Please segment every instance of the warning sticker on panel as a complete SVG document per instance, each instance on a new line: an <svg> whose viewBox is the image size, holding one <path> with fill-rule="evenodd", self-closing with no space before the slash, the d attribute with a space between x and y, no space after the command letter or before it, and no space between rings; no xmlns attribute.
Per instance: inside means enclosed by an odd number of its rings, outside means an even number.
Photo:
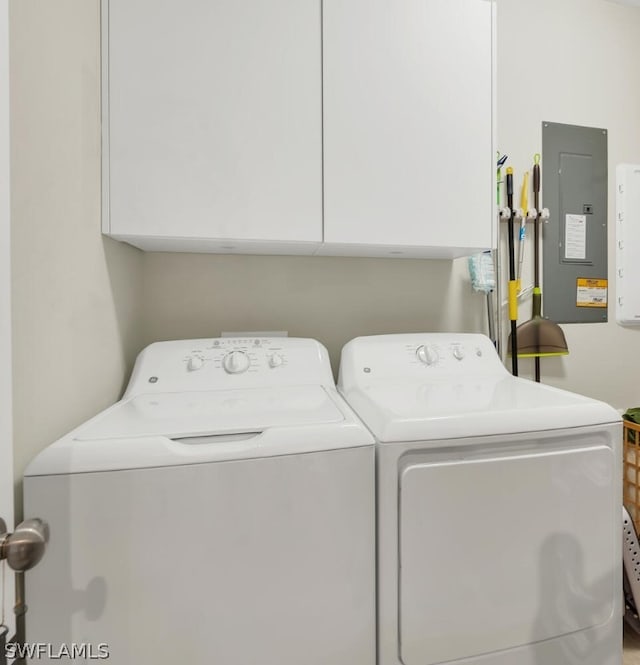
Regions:
<svg viewBox="0 0 640 665"><path fill-rule="evenodd" d="M576 307L607 308L608 298L608 279L577 278L577 288Z"/></svg>

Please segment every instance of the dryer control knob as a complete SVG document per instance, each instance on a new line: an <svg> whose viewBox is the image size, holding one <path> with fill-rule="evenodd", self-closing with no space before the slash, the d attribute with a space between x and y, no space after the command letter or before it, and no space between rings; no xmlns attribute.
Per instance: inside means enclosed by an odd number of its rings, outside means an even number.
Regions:
<svg viewBox="0 0 640 665"><path fill-rule="evenodd" d="M245 372L250 367L250 360L246 353L242 351L232 351L225 356L223 360L223 367L226 372L230 374L237 374Z"/></svg>
<svg viewBox="0 0 640 665"><path fill-rule="evenodd" d="M417 356L420 361L428 366L431 366L437 363L439 359L439 355L437 351L434 347L428 345L424 345L419 347L416 351Z"/></svg>
<svg viewBox="0 0 640 665"><path fill-rule="evenodd" d="M200 356L194 356L189 357L187 363L187 367L188 371L196 371L200 369L204 366L204 359Z"/></svg>
<svg viewBox="0 0 640 665"><path fill-rule="evenodd" d="M277 354L273 354L268 358L268 363L270 368L275 368L281 366L283 363L283 358L281 355Z"/></svg>
<svg viewBox="0 0 640 665"><path fill-rule="evenodd" d="M465 352L464 347L460 346L454 346L452 351L454 358L455 358L460 361L465 357Z"/></svg>

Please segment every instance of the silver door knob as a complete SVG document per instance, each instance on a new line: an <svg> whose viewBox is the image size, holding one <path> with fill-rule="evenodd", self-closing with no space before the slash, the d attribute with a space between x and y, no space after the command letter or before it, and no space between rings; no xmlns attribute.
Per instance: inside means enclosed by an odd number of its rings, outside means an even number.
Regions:
<svg viewBox="0 0 640 665"><path fill-rule="evenodd" d="M32 568L42 559L49 539L49 528L47 523L42 520L36 518L26 520L19 524L12 534L7 533L6 523L0 518L0 560L6 559L10 568L17 572L23 572Z"/></svg>

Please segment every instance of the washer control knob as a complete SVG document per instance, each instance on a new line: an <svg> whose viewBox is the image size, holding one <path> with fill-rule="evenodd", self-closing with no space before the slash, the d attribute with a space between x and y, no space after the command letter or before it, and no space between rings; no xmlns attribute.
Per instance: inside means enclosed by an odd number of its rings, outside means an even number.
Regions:
<svg viewBox="0 0 640 665"><path fill-rule="evenodd" d="M270 354L268 361L269 367L271 368L275 368L281 366L283 363L283 357L280 355L275 353L271 355Z"/></svg>
<svg viewBox="0 0 640 665"><path fill-rule="evenodd" d="M250 360L246 353L242 351L232 351L225 356L223 360L223 367L226 372L230 374L239 374L244 372L250 367Z"/></svg>
<svg viewBox="0 0 640 665"><path fill-rule="evenodd" d="M465 355L465 352L464 347L460 346L454 346L452 351L454 358L455 358L460 361L464 359Z"/></svg>
<svg viewBox="0 0 640 665"><path fill-rule="evenodd" d="M429 366L435 365L439 359L439 355L437 351L434 347L427 345L422 345L416 350L416 354L419 360L423 363Z"/></svg>
<svg viewBox="0 0 640 665"><path fill-rule="evenodd" d="M204 365L204 360L201 356L193 355L188 358L187 364L187 371L196 371L201 369Z"/></svg>

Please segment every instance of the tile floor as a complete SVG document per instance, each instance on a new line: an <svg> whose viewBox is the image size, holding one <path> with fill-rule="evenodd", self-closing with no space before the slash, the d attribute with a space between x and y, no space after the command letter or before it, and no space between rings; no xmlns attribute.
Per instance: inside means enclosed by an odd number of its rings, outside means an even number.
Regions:
<svg viewBox="0 0 640 665"><path fill-rule="evenodd" d="M624 642L623 665L640 665L640 635L625 626L624 633Z"/></svg>

